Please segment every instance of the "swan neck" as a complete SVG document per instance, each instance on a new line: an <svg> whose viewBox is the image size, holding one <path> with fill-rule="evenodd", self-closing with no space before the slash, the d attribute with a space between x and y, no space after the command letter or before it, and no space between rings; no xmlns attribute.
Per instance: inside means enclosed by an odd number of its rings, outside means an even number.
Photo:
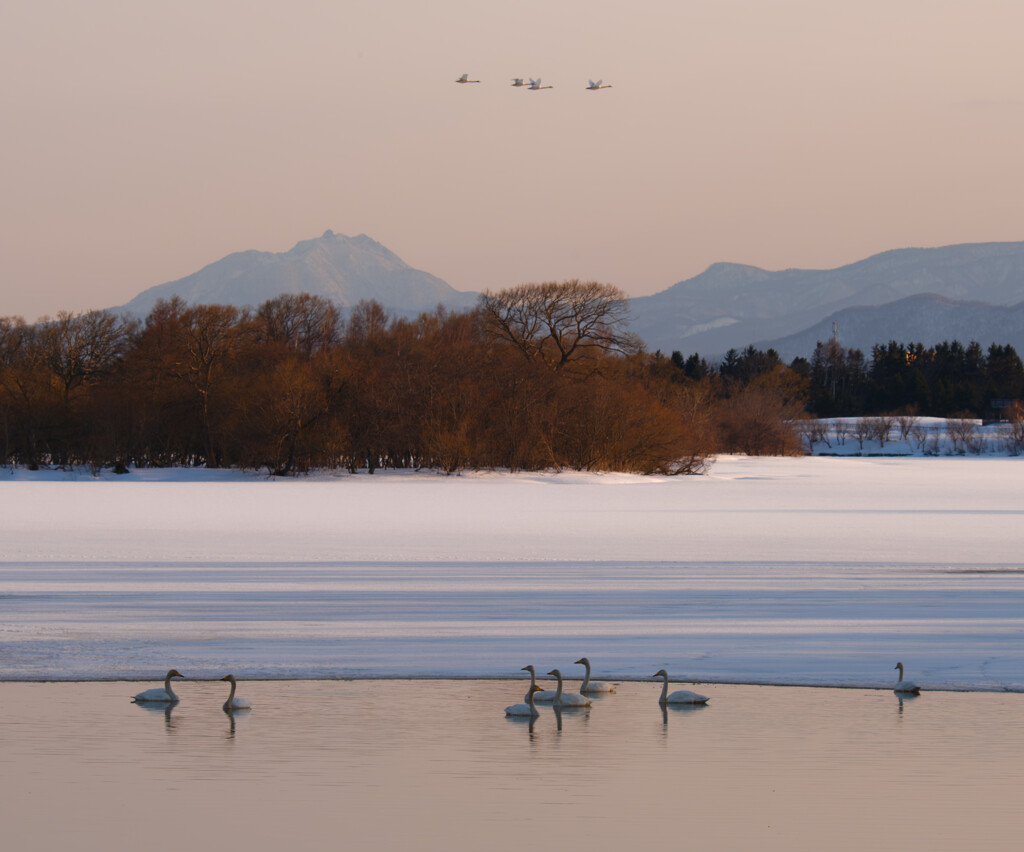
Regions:
<svg viewBox="0 0 1024 852"><path fill-rule="evenodd" d="M660 699L660 703L665 703L667 699L668 691L668 678L666 674L663 680L663 687Z"/></svg>
<svg viewBox="0 0 1024 852"><path fill-rule="evenodd" d="M563 686L562 678L559 674L557 677L557 686L556 695L554 700L557 702L561 699Z"/></svg>
<svg viewBox="0 0 1024 852"><path fill-rule="evenodd" d="M236 683L233 679L230 683L230 691L229 696L224 706L225 709L229 709L233 706L233 702L236 690Z"/></svg>
<svg viewBox="0 0 1024 852"><path fill-rule="evenodd" d="M584 662L585 670L585 675L580 691L584 693L589 685L591 673L591 667L589 661Z"/></svg>
<svg viewBox="0 0 1024 852"><path fill-rule="evenodd" d="M169 673L165 679L165 690L171 700L175 700L177 697L173 690L171 686L171 676Z"/></svg>

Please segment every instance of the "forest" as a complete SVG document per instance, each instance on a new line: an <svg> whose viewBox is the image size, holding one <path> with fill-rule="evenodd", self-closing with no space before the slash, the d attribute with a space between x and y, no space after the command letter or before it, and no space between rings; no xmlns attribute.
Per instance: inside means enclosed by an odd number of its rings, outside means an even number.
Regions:
<svg viewBox="0 0 1024 852"><path fill-rule="evenodd" d="M476 310L456 314L439 309L412 319L390 315L376 302L363 302L344 313L326 299L306 294L280 296L252 309L162 301L142 320L103 311L61 314L31 325L17 317L0 317L0 452L4 463L35 467L81 465L125 471L131 466L241 467L283 476L322 467L372 472L384 468L547 470L609 470L677 474L702 472L715 453L794 454L804 452L799 424L810 417L905 411L922 414L983 416L993 401L1024 398L1024 368L1012 347L947 344L929 349L895 343L875 347L870 358L832 342L819 344L811 358L784 364L773 350L731 351L715 365L696 355L649 353L628 331L628 301L620 290L597 282L528 284L481 296Z"/></svg>

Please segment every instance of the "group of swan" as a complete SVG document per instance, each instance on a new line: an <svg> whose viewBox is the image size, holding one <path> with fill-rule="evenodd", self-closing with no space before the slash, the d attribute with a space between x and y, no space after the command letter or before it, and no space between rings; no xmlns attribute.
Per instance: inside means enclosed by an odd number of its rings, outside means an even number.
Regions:
<svg viewBox="0 0 1024 852"><path fill-rule="evenodd" d="M152 688L139 693L131 698L134 703L157 703L172 704L179 702L179 697L171 688L171 678L185 678L182 674L175 669L170 669L165 677L163 688ZM234 710L251 709L251 704L248 699L236 695L237 682L234 675L228 674L219 680L230 682L230 693L228 698L222 706L225 711L230 712Z"/></svg>
<svg viewBox="0 0 1024 852"><path fill-rule="evenodd" d="M529 78L529 83L525 83L525 78L512 78L511 87L523 87L534 91L554 88L550 85L542 85L542 78ZM590 91L594 91L613 87L609 84L603 84L603 80L594 81L588 79L588 84L585 88ZM480 80L470 80L468 74L463 74L453 82L460 84L475 83L480 83Z"/></svg>
<svg viewBox="0 0 1024 852"><path fill-rule="evenodd" d="M585 656L575 663L585 665L586 672L579 694L563 692L563 679L560 670L554 669L547 673L557 678L557 690L543 690L536 682L536 673L533 665L524 666L522 670L529 672L531 677L530 685L523 702L505 708L506 715L535 717L539 715L535 705L538 702L550 703L557 708L590 706L591 701L585 694L615 692L615 685L590 680L591 665ZM707 696L687 690L680 690L669 693L669 675L665 669L660 669L651 677L664 679L659 701L660 705L706 705L709 700ZM918 695L922 689L916 683L904 679L904 665L899 661L894 668L900 672L893 691L900 695Z"/></svg>
<svg viewBox="0 0 1024 852"><path fill-rule="evenodd" d="M616 691L613 684L590 680L591 666L589 659L585 657L575 662L585 666L585 675L579 693L567 693L563 691L563 678L559 669L553 669L547 673L557 679L557 690L543 690L536 682L536 671L533 665L524 666L522 670L530 673L531 678L530 685L523 702L505 708L505 715L535 717L539 715L536 706L537 702L550 703L553 707L561 709L566 708L589 707L592 701L586 694L609 693ZM662 692L659 700L659 704L706 704L709 699L705 696L685 690L681 690L668 694L668 675L665 669L661 669L651 677L662 677L664 681Z"/></svg>

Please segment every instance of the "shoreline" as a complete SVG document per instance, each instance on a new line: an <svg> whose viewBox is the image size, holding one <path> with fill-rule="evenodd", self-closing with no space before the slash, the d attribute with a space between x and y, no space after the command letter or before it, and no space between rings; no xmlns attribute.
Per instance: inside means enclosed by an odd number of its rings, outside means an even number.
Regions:
<svg viewBox="0 0 1024 852"><path fill-rule="evenodd" d="M373 682L450 682L455 683L476 682L505 682L511 684L523 682L529 679L504 676L442 675L368 675L354 676L267 677L257 676L240 679L247 683L304 683ZM807 683L784 681L689 680L672 678L669 685L698 686L744 686L774 688L828 690L893 691L892 684L844 683ZM160 678L154 677L64 678L15 677L0 677L0 687L9 684L47 684L154 683ZM959 693L1024 694L1024 687L976 687L945 685L926 687L922 685L921 693ZM643 683L660 684L660 680L635 677L616 677L601 675L602 680L615 683ZM180 683L216 683L222 679L217 676L185 678ZM566 684L571 683L570 679L562 679Z"/></svg>

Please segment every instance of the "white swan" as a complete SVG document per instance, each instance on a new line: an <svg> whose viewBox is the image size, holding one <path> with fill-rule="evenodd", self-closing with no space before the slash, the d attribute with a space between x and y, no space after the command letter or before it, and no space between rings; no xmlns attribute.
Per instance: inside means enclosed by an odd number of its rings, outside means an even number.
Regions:
<svg viewBox="0 0 1024 852"><path fill-rule="evenodd" d="M520 703L506 707L504 712L506 716L526 717L537 717L539 714L535 706L534 697L534 693L540 691L540 687L532 683L524 698L525 703Z"/></svg>
<svg viewBox="0 0 1024 852"><path fill-rule="evenodd" d="M585 696L577 693L563 693L563 687L562 676L560 670L554 669L547 673L556 677L558 682L556 693L552 703L556 708L579 707L586 707L591 705L591 700Z"/></svg>
<svg viewBox="0 0 1024 852"><path fill-rule="evenodd" d="M457 83L463 84L464 83L479 83L479 80L472 80L468 79L468 74L464 74L454 81Z"/></svg>
<svg viewBox="0 0 1024 852"><path fill-rule="evenodd" d="M602 85L603 81L599 80L595 82L591 80L588 80L589 85L586 88L589 90L596 90L613 87L610 84Z"/></svg>
<svg viewBox="0 0 1024 852"><path fill-rule="evenodd" d="M512 78L511 87L522 87L526 85L523 78Z"/></svg>
<svg viewBox="0 0 1024 852"><path fill-rule="evenodd" d="M608 693L615 692L616 688L614 684L603 682L590 680L591 674L591 665L588 658L584 657L574 662L577 664L581 664L585 666L585 676L580 689L580 694L595 693Z"/></svg>
<svg viewBox="0 0 1024 852"><path fill-rule="evenodd" d="M530 84L528 88L531 90L535 90L548 89L553 88L553 86L545 86L541 85L541 78L534 79L530 77Z"/></svg>
<svg viewBox="0 0 1024 852"><path fill-rule="evenodd" d="M166 703L179 701L179 696L171 689L171 678L175 677L180 678L184 677L175 669L170 669L166 675L163 688L154 688L146 690L132 697L132 702L161 702Z"/></svg>
<svg viewBox="0 0 1024 852"><path fill-rule="evenodd" d="M549 703L553 702L557 694L557 690L544 690L538 686L534 699L538 703ZM530 672L531 678L531 687L536 686L536 673L533 665L526 665L522 670Z"/></svg>
<svg viewBox="0 0 1024 852"><path fill-rule="evenodd" d="M223 705L223 709L228 712L239 709L251 709L251 704L248 699L235 696L237 686L235 677L230 674L220 679L223 681L228 681L231 685L229 697Z"/></svg>
<svg viewBox="0 0 1024 852"><path fill-rule="evenodd" d="M899 693L920 694L920 687L913 682L904 680L904 667L902 662L898 662L895 667L899 672L899 678L894 688L894 692Z"/></svg>
<svg viewBox="0 0 1024 852"><path fill-rule="evenodd" d="M686 690L681 690L668 694L668 675L666 670L662 669L655 673L652 677L662 677L664 681L662 692L659 700L659 704L706 704L709 698L697 693Z"/></svg>

